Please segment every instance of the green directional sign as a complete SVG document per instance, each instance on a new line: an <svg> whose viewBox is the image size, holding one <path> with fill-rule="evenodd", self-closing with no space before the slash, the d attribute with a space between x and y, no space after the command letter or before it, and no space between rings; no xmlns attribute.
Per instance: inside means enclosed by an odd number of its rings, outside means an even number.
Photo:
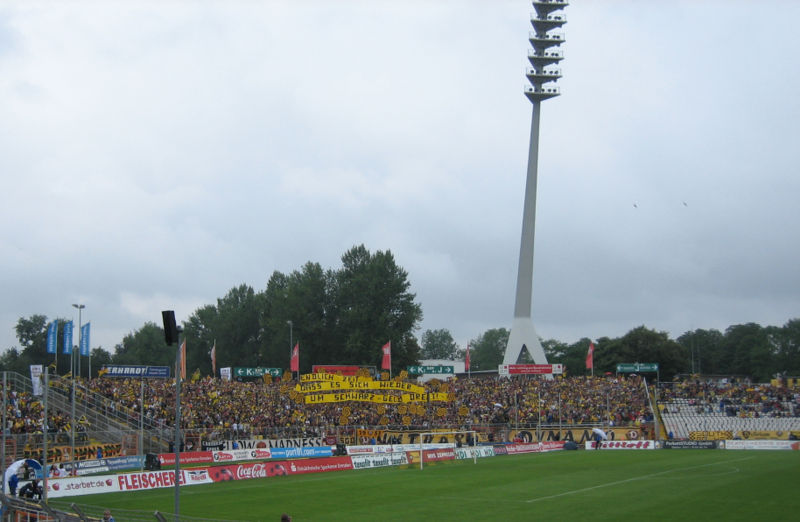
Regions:
<svg viewBox="0 0 800 522"><path fill-rule="evenodd" d="M406 371L410 374L418 375L425 374L454 374L454 367L452 366L434 365L436 366L408 366Z"/></svg>
<svg viewBox="0 0 800 522"><path fill-rule="evenodd" d="M617 365L617 373L629 373L652 372L659 372L659 367L658 363L622 363Z"/></svg>
<svg viewBox="0 0 800 522"><path fill-rule="evenodd" d="M233 367L233 377L262 377L267 374L273 377L279 377L283 374L283 370L280 368L249 367L248 367Z"/></svg>

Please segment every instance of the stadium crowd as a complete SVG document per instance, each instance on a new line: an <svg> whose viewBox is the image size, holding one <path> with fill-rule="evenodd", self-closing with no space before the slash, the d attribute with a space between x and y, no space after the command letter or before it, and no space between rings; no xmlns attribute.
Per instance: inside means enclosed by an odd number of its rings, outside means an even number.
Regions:
<svg viewBox="0 0 800 522"><path fill-rule="evenodd" d="M659 398L661 402L666 404L676 399L686 400L695 413L699 414L716 412L723 413L730 417L800 417L800 390L790 388L782 384L766 384L738 383L695 379L672 383L665 383L660 387ZM668 408L679 408L679 406L664 405Z"/></svg>
<svg viewBox="0 0 800 522"><path fill-rule="evenodd" d="M210 431L225 437L267 436L276 429L288 427L319 434L332 426L378 426L398 428L463 428L482 425L572 425L601 424L609 426L639 426L653 421L643 381L638 375L556 377L550 380L533 377L474 377L424 383L427 392L446 392L451 400L444 402L393 404L353 402L304 404L302 394L294 391L295 381L225 381L208 377L189 380L182 384L182 429ZM677 398L686 399L697 412L722 411L732 416L800 416L800 390L769 384L717 383L689 380L675 383L662 383L658 398L665 403ZM134 426L139 422L141 380L101 378L78 380L79 401L87 391L102 396L107 408L127 415ZM42 433L42 402L28 393L11 391L7 401L7 434ZM168 429L174 418L174 380L148 379L145 383L144 415L155 425ZM69 415L57 410L49 413L48 427L51 433L67 434L70 430ZM82 435L87 427L80 422L75 429ZM54 387L64 386L56 381Z"/></svg>
<svg viewBox="0 0 800 522"><path fill-rule="evenodd" d="M186 429L219 429L239 435L265 434L269 429L301 426L312 430L337 425L383 426L432 428L495 424L586 424L635 425L652 421L642 380L638 376L619 377L562 377L551 380L528 377L509 379L494 377L433 381L425 384L426 391L447 393L452 401L421 404L387 404L363 402L304 404L302 395L293 391L296 382L242 382L203 378L182 384L182 427ZM131 420L139 417L140 380L99 378L83 382L90 390L105 397L112 409L130 412ZM166 428L174 417L174 383L168 380L147 380L144 401L145 417Z"/></svg>

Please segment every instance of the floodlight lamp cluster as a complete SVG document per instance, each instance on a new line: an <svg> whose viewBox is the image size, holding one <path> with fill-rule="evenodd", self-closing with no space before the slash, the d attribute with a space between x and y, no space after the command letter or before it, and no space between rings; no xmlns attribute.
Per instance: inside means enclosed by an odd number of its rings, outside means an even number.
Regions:
<svg viewBox="0 0 800 522"><path fill-rule="evenodd" d="M529 34L529 41L532 47L527 54L531 67L526 69L526 76L531 85L525 87L525 93L531 102L538 102L560 95L559 89L555 84L561 76L561 70L555 66L563 59L563 52L559 47L565 40L564 34L560 31L566 22L563 10L568 4L568 0L536 0L531 3L535 10L530 19L533 30Z"/></svg>

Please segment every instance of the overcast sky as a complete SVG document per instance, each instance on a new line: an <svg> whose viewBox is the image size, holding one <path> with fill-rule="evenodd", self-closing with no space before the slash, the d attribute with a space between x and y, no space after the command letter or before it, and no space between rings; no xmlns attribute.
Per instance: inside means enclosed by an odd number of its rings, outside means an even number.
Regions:
<svg viewBox="0 0 800 522"><path fill-rule="evenodd" d="M292 1L53 2L4 1L0 8L0 350L18 345L13 328L19 318L37 314L78 319L73 303L84 303L83 321L92 323L91 345L109 350L149 320L161 324L160 310L173 308L181 321L243 282L261 291L274 270L288 273L311 261L336 269L345 250L362 243L371 251L390 249L407 274L425 316L420 330L448 328L462 347L488 329L512 325L531 108L523 94L531 3L522 0L448 1ZM693 328L719 328L750 321L775 326L800 316L800 179L798 175L800 66L798 62L800 2L575 0L566 10L562 95L542 104L533 312L539 335L571 343L583 337L621 336L640 324L677 336Z"/></svg>

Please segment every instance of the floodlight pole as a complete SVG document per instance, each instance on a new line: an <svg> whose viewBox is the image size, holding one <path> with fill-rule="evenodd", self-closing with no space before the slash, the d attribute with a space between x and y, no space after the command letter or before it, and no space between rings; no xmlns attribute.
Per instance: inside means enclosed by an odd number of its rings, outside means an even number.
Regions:
<svg viewBox="0 0 800 522"><path fill-rule="evenodd" d="M502 364L516 364L523 350L527 349L536 364L547 364L547 359L532 320L532 296L536 198L538 171L539 128L541 101L560 95L558 87L552 86L561 76L561 71L554 67L564 58L560 49L551 50L565 41L563 34L556 31L567 22L562 10L568 5L568 0L534 0L532 4L535 10L530 19L534 31L529 34L529 42L533 48L529 50L528 57L531 67L526 70L526 76L530 83L525 89L525 95L533 102L524 206L515 302L514 318Z"/></svg>
<svg viewBox="0 0 800 522"><path fill-rule="evenodd" d="M0 460L0 479L5 481L6 461L6 449L7 409L7 397L8 391L7 372L3 370L3 386L2 391L3 395L2 402L2 446ZM1 484L0 491L5 492L5 484Z"/></svg>
<svg viewBox="0 0 800 522"><path fill-rule="evenodd" d="M291 373L291 363L293 355L293 324L292 320L287 320L286 322L289 327L290 339L289 347L290 349L290 358L289 363L290 371ZM299 378L299 360L298 362L298 380ZM292 374L293 378L294 378L293 372Z"/></svg>
<svg viewBox="0 0 800 522"><path fill-rule="evenodd" d="M71 415L70 430L71 436L70 473L77 476L75 458L75 437L76 393L76 376L75 351L74 345L70 347L70 355L72 383L71 392ZM83 304L72 304L73 307L79 310L79 336L77 373L80 373L79 367L80 361L80 346L82 319L82 311L86 306Z"/></svg>
<svg viewBox="0 0 800 522"><path fill-rule="evenodd" d="M180 447L181 433L180 429L181 417L181 374L180 370L181 366L181 348L180 335L183 328L177 327L177 344L175 372L176 377L176 411L175 434L174 448L175 456L174 496L175 521L179 522L180 504Z"/></svg>
<svg viewBox="0 0 800 522"><path fill-rule="evenodd" d="M43 502L47 505L48 497L48 469L47 465L48 443L49 428L48 421L48 400L49 378L49 367L45 366L44 371L44 388L43 411L43 454L42 458L43 476L42 486L43 492Z"/></svg>

